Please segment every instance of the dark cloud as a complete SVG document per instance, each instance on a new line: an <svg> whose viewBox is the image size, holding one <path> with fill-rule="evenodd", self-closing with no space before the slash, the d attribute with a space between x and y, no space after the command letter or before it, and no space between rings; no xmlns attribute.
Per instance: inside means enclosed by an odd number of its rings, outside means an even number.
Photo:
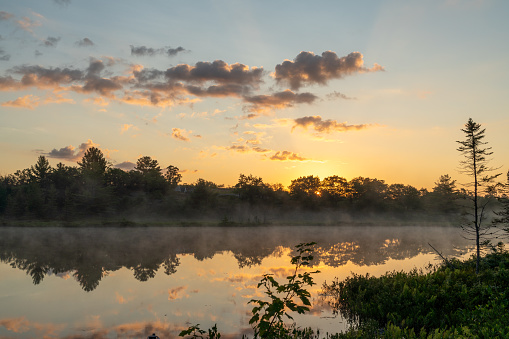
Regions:
<svg viewBox="0 0 509 339"><path fill-rule="evenodd" d="M368 128L370 125L365 124L357 125L348 125L345 123L339 123L335 120L322 120L322 116L305 116L307 117L298 118L294 120L295 124L292 128L292 132L297 127L301 127L305 129L311 128L315 131L319 133L344 132L351 130L359 130Z"/></svg>
<svg viewBox="0 0 509 339"><path fill-rule="evenodd" d="M183 52L187 50L180 46L176 48L169 48L166 50L166 54L169 56L174 56L178 54L179 52Z"/></svg>
<svg viewBox="0 0 509 339"><path fill-rule="evenodd" d="M3 11L0 11L0 21L3 20L7 20L13 17L13 14Z"/></svg>
<svg viewBox="0 0 509 339"><path fill-rule="evenodd" d="M83 71L67 68L45 68L41 66L19 66L12 69L12 72L18 74L22 75L21 84L26 87L31 86L43 87L46 85L52 85L69 84L73 82L81 80L83 77Z"/></svg>
<svg viewBox="0 0 509 339"><path fill-rule="evenodd" d="M44 55L43 54L43 53L37 50L34 51L34 56L36 57Z"/></svg>
<svg viewBox="0 0 509 339"><path fill-rule="evenodd" d="M123 89L122 78L118 77L107 78L103 78L99 75L105 67L101 60L91 59L89 66L85 71L67 68L46 68L39 66L22 66L16 67L11 70L14 73L22 75L21 79L17 85L18 88L29 87L47 88L49 87L58 88L63 85L71 85L71 89L77 92L88 93L95 92L105 96L111 96L113 91Z"/></svg>
<svg viewBox="0 0 509 339"><path fill-rule="evenodd" d="M276 66L274 76L277 82L287 84L294 90L306 85L315 84L325 85L330 79L337 79L355 73L359 73L384 70L378 63L369 69L363 66L363 55L358 52L353 52L341 58L335 53L331 51L326 51L320 56L310 52L300 52L293 61L287 60Z"/></svg>
<svg viewBox="0 0 509 339"><path fill-rule="evenodd" d="M11 55L6 53L1 47L0 50L0 61L9 61L11 57Z"/></svg>
<svg viewBox="0 0 509 339"><path fill-rule="evenodd" d="M81 159L85 153L88 148L93 147L97 147L100 145L93 143L92 139L88 139L87 142L82 143L77 149L71 145L58 149L53 149L51 152L47 153L48 157L62 159L69 161L76 161Z"/></svg>
<svg viewBox="0 0 509 339"><path fill-rule="evenodd" d="M247 95L251 90L250 86L245 86L237 84L225 84L223 85L213 85L205 88L191 85L184 87L187 92L195 96L202 97L217 97L238 96Z"/></svg>
<svg viewBox="0 0 509 339"><path fill-rule="evenodd" d="M62 159L71 160L75 160L76 155L74 146L67 146L63 148L58 149L54 149L46 155L50 156L49 157Z"/></svg>
<svg viewBox="0 0 509 339"><path fill-rule="evenodd" d="M131 55L140 56L151 56L162 53L161 52L161 49L148 48L145 46L140 46L136 47L132 45L130 46L131 50Z"/></svg>
<svg viewBox="0 0 509 339"><path fill-rule="evenodd" d="M309 160L309 159L302 157L295 153L287 151L279 151L269 158L270 160L287 161L304 161Z"/></svg>
<svg viewBox="0 0 509 339"><path fill-rule="evenodd" d="M154 80L163 76L165 72L153 68L149 69L133 70L133 74L138 81L143 83L144 82L150 81Z"/></svg>
<svg viewBox="0 0 509 339"><path fill-rule="evenodd" d="M349 97L342 93L335 91L334 92L327 94L326 97L329 100L342 99L349 100L353 99L355 100L357 98Z"/></svg>
<svg viewBox="0 0 509 339"><path fill-rule="evenodd" d="M136 166L136 164L128 161L127 161L114 165L115 168L118 168L127 171L133 170Z"/></svg>
<svg viewBox="0 0 509 339"><path fill-rule="evenodd" d="M178 65L167 70L165 73L166 78L170 81L180 81L200 83L212 81L222 84L230 83L247 85L255 87L262 81L261 78L264 73L262 68L251 67L238 63L228 65L225 61L217 60L212 62L199 62L192 66L185 64Z"/></svg>
<svg viewBox="0 0 509 339"><path fill-rule="evenodd" d="M10 76L1 77L0 75L0 90L6 91L9 90L15 90L20 88L20 86L19 82Z"/></svg>
<svg viewBox="0 0 509 339"><path fill-rule="evenodd" d="M311 93L306 92L304 93L295 93L290 90L286 90L282 92L278 92L270 95L244 96L244 101L252 105L246 108L249 112L260 113L264 112L268 110L277 109L281 109L294 106L296 104L306 103L310 104L319 98Z"/></svg>
<svg viewBox="0 0 509 339"><path fill-rule="evenodd" d="M176 48L167 47L165 48L151 48L144 46L136 46L130 45L131 51L131 55L138 56L145 56L166 55L172 57L178 54L178 53L186 51L187 50L180 46Z"/></svg>
<svg viewBox="0 0 509 339"><path fill-rule="evenodd" d="M119 90L123 88L122 84L114 79L110 79L98 77L94 76L87 79L84 85L81 89L77 88L77 91L88 93L94 92L100 94L104 96L111 97L113 92Z"/></svg>
<svg viewBox="0 0 509 339"><path fill-rule="evenodd" d="M84 47L94 46L95 44L88 38L84 38L81 40L79 40L75 43L77 46Z"/></svg>
<svg viewBox="0 0 509 339"><path fill-rule="evenodd" d="M46 47L56 47L58 43L61 39L60 37L51 37L49 35L47 39L43 41L41 45L45 46Z"/></svg>
<svg viewBox="0 0 509 339"><path fill-rule="evenodd" d="M99 60L92 58L90 60L89 66L87 69L87 75L85 75L89 78L91 77L95 77L99 76L101 71L105 69L104 63L100 60Z"/></svg>

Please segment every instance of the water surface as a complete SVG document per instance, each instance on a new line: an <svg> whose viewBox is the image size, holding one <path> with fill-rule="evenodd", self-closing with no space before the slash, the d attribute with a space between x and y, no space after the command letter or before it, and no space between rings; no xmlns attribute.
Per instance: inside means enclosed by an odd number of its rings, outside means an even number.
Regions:
<svg viewBox="0 0 509 339"><path fill-rule="evenodd" d="M316 284L312 289L313 307L309 315L295 317L299 325L320 329L321 333L341 331L347 326L340 317L333 317L332 311L319 296L322 283L336 278L343 279L352 273L379 275L392 270L409 270L440 262L428 242L448 257L467 257L472 244L464 239L456 228L403 226L391 227L342 226L338 227L285 227L201 227L139 228L0 228L0 338L31 338L36 337L59 338L144 338L155 331L161 338L174 338L183 329L198 323L205 329L217 323L223 338L238 337L242 333L253 333L248 324L253 306L246 303L251 299L265 296L256 287L263 274L272 272L282 283L293 270L289 259L296 254L293 247L300 242L317 242L315 257L311 270L321 270L315 277Z"/></svg>

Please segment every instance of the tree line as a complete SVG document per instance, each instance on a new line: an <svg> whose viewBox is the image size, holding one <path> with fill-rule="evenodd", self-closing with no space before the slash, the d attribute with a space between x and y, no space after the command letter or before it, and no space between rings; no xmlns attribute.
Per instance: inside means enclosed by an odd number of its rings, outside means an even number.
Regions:
<svg viewBox="0 0 509 339"><path fill-rule="evenodd" d="M74 220L84 218L122 215L181 216L192 215L197 211L214 211L218 214L228 216L237 206L264 207L286 210L298 208L319 212L324 209L351 212L396 212L400 213L420 211L447 214L459 213L461 208L460 201L469 194L464 190L457 189L456 182L448 175L440 175L431 191L402 184L386 184L384 180L362 177L358 177L351 180L335 175L322 179L313 175L293 179L287 189L281 184L267 184L261 177L240 174L236 186L227 188L201 178L191 184L182 185L178 167L171 165L163 169L156 160L147 155L139 158L134 169L127 171L113 167L107 161L101 150L91 146L75 167L58 163L56 167L51 167L45 155L40 155L33 166L5 176L0 176L0 215L8 219L43 219Z"/></svg>

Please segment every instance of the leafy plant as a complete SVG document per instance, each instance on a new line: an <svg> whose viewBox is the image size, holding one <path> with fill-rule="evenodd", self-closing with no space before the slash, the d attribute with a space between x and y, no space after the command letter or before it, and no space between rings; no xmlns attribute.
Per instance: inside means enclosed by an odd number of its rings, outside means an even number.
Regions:
<svg viewBox="0 0 509 339"><path fill-rule="evenodd" d="M198 323L197 325L191 326L187 329L180 332L178 336L183 337L187 335L191 335L191 337L189 338L196 339L198 338L203 339L207 338L210 339L217 339L221 338L221 334L219 332L218 334L217 325L216 323L211 329L208 329L208 336L204 337L203 335L207 332L206 331L201 329Z"/></svg>
<svg viewBox="0 0 509 339"><path fill-rule="evenodd" d="M311 242L309 243L302 243L296 246L297 255L291 258L291 262L295 267L294 273L286 278L288 283L281 284L276 280L272 274L264 274L257 288L263 287L269 300L253 299L248 302L257 305L252 310L253 315L249 322L253 327L255 338L319 338L309 329L299 330L295 324L287 325L285 319L294 320L290 313L295 312L302 314L308 312L311 305L310 299L311 295L306 287L314 285L312 274L319 273L319 271L299 273L303 266L309 266L314 257L311 254L316 243ZM179 336L182 337L189 335L194 339L199 338L217 339L221 337L216 325L211 329L208 330L208 336L204 337L207 332L201 329L198 324L180 332Z"/></svg>
<svg viewBox="0 0 509 339"><path fill-rule="evenodd" d="M293 275L287 277L287 284L281 284L276 280L272 274L264 274L262 279L257 287L263 287L269 300L253 299L248 302L257 305L252 310L253 315L249 322L253 327L256 336L264 338L280 338L289 333L290 329L284 322L284 318L294 320L289 312L296 312L301 315L308 311L311 304L309 299L311 295L305 287L314 285L312 274L319 273L319 271L299 273L299 269L303 266L308 266L313 259L312 253L312 246L317 243L312 242L310 243L302 243L296 246L298 254L291 259L291 263L296 267Z"/></svg>

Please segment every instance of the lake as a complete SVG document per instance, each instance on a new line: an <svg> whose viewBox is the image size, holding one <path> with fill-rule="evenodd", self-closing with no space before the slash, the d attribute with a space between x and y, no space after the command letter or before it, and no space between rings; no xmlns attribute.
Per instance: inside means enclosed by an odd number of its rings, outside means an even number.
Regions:
<svg viewBox="0 0 509 339"><path fill-rule="evenodd" d="M198 323L204 330L216 324L223 338L239 338L243 333L252 335L249 321L253 305L246 304L253 298L263 298L264 294L256 287L263 274L271 273L281 282L294 271L289 259L296 254L294 245L304 242L317 242L315 258L309 270L321 270L314 277L316 284L312 287L313 307L310 313L294 317L299 326L319 329L321 333L342 331L349 326L339 317L334 317L332 310L319 294L324 281L330 282L336 277L342 280L353 272L378 276L392 270L409 270L441 262L429 243L448 257L466 258L471 254L473 243L464 239L458 228L449 227L383 226L326 226L304 227L279 226L275 227L155 227L133 228L0 228L0 338L145 338L154 332L161 338L175 338L181 330Z"/></svg>

